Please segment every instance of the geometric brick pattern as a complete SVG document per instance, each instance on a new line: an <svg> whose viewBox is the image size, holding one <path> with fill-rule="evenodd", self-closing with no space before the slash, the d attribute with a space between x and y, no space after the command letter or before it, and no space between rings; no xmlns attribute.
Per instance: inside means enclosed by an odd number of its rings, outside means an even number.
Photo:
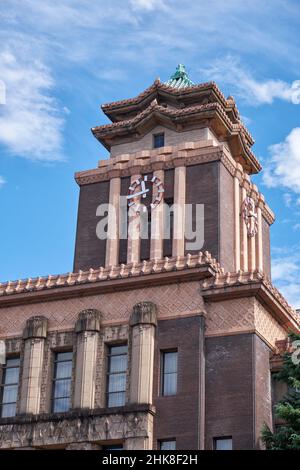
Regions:
<svg viewBox="0 0 300 470"><path fill-rule="evenodd" d="M49 331L62 331L73 330L78 314L81 310L93 308L100 310L103 315L103 325L114 325L128 323L134 304L143 301L150 301L158 305L158 318L162 319L195 314L206 311L206 336L245 332L255 330L271 344L275 346L275 341L286 338L286 332L271 315L254 297L226 300L204 304L201 294L201 283L197 281L190 282L141 288L118 292L118 294L112 293L45 302L20 306L7 307L0 309L0 338L21 336L27 319L34 315L44 315L49 319Z"/></svg>

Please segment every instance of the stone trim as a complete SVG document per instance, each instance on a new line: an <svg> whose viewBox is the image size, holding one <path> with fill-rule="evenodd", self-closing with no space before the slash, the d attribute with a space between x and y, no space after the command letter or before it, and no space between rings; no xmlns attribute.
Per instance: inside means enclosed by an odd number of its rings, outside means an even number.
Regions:
<svg viewBox="0 0 300 470"><path fill-rule="evenodd" d="M100 267L99 269L66 274L46 277L30 278L25 280L11 281L6 283L0 284L0 308L1 306L1 300L8 296L26 294L59 288L68 287L68 288L87 284L94 285L99 282L110 281L117 281L148 275L152 276L157 273L171 273L171 272L203 267L209 267L214 272L222 271L220 264L207 252L203 253L199 251L199 254L193 255L180 256L171 258L166 257L160 260L153 260L136 263L121 264L120 266Z"/></svg>
<svg viewBox="0 0 300 470"><path fill-rule="evenodd" d="M146 301L145 302L141 302L135 305L134 305L132 314L130 320L130 326L132 327L138 325L145 324L149 324L155 326L157 326L157 307L154 303Z"/></svg>
<svg viewBox="0 0 300 470"><path fill-rule="evenodd" d="M47 336L48 320L46 317L42 316L35 316L30 318L26 321L26 325L23 334L23 338L24 340L32 338L38 338L45 339Z"/></svg>
<svg viewBox="0 0 300 470"><path fill-rule="evenodd" d="M128 438L147 438L151 435L152 429L152 418L155 413L155 408L148 405L136 405L119 408L86 410L58 414L38 415L25 417L4 418L0 419L0 449L41 447L57 445L67 445L71 443L92 442L97 442L109 440L124 440Z"/></svg>
<svg viewBox="0 0 300 470"><path fill-rule="evenodd" d="M258 190L257 186L252 183L248 174L243 169L242 165L235 161L227 147L223 144L216 146L209 140L205 141L186 142L175 146L164 147L157 149L147 150L131 154L122 154L99 162L98 168L75 173L75 179L79 186L85 185L108 180L114 175L114 177L125 177L131 175L138 170L143 173L156 171L158 163L162 170L170 169L178 166L178 162L183 166L188 166L202 164L215 161L221 161L231 175L236 177L239 180L240 186L245 188L247 193L254 199L255 203L261 207L264 218L271 224L275 221L275 215L265 202L264 196Z"/></svg>
<svg viewBox="0 0 300 470"><path fill-rule="evenodd" d="M290 328L294 331L299 331L300 327L299 317L294 309L288 303L278 290L272 284L268 278L259 271L257 270L246 272L240 271L236 273L226 273L218 274L210 280L204 280L202 287L203 298L207 301L213 302L229 298L233 299L239 297L247 297L254 296L258 298L265 307L269 309L274 317L277 318L278 322L287 329Z"/></svg>
<svg viewBox="0 0 300 470"><path fill-rule="evenodd" d="M100 331L101 323L101 312L95 309L87 309L79 313L78 319L76 323L75 328L76 333L80 333L86 331L93 331L98 332Z"/></svg>

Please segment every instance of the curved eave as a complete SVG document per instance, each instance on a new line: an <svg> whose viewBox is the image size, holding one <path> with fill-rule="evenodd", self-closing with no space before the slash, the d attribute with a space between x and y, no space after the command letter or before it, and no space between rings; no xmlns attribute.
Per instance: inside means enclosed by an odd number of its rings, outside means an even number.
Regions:
<svg viewBox="0 0 300 470"><path fill-rule="evenodd" d="M151 124L156 122L167 125L172 128L192 119L199 121L207 119L212 120L212 127L218 128L218 133L222 127L222 132L233 141L233 153L235 158L246 168L248 173L258 173L261 169L261 165L251 151L248 145L241 125L232 123L219 103L209 103L205 105L193 106L181 109L167 108L161 106L154 102L147 108L132 119L120 122L96 127L91 130L93 134L109 151L114 139L131 135L136 133L141 137L147 133Z"/></svg>
<svg viewBox="0 0 300 470"><path fill-rule="evenodd" d="M113 122L118 120L117 115L121 113L132 113L134 112L139 113L146 107L148 102L153 100L160 92L163 96L167 96L181 100L185 98L195 96L206 92L214 94L220 103L228 112L232 112L232 107L230 102L225 97L215 82L208 82L196 85L193 85L188 87L178 88L162 83L157 79L153 84L141 93L136 98L127 99L101 105L102 110ZM238 116L238 111L234 104L235 109L234 113L237 118Z"/></svg>

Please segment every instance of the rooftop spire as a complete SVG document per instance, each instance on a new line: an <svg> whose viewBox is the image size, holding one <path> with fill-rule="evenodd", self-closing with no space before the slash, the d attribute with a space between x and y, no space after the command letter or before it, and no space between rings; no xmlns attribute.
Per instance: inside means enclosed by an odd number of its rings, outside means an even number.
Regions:
<svg viewBox="0 0 300 470"><path fill-rule="evenodd" d="M190 79L187 74L185 68L184 64L179 64L176 69L175 73L171 76L169 80L165 82L166 85L171 86L177 88L184 88L189 87L195 85Z"/></svg>

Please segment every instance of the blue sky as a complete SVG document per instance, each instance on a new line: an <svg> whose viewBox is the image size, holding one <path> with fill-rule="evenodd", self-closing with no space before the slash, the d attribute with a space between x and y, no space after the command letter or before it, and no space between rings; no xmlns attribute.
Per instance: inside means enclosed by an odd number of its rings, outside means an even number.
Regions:
<svg viewBox="0 0 300 470"><path fill-rule="evenodd" d="M273 280L294 306L300 308L300 38L300 9L298 0L265 0L199 0L195 2L184 0L113 0L109 2L100 0L1 0L0 5L0 101L4 102L4 83L6 104L0 105L0 201L1 219L0 242L0 281L72 271L78 197L78 188L73 179L74 172L95 167L98 160L108 155L92 135L89 128L107 122L99 108L101 103L134 96L152 83L158 77L166 81L179 62L185 64L192 80L197 83L214 79L226 95L234 95L243 119L256 141L254 151L264 165L264 171L254 178L277 217L272 232Z"/></svg>

